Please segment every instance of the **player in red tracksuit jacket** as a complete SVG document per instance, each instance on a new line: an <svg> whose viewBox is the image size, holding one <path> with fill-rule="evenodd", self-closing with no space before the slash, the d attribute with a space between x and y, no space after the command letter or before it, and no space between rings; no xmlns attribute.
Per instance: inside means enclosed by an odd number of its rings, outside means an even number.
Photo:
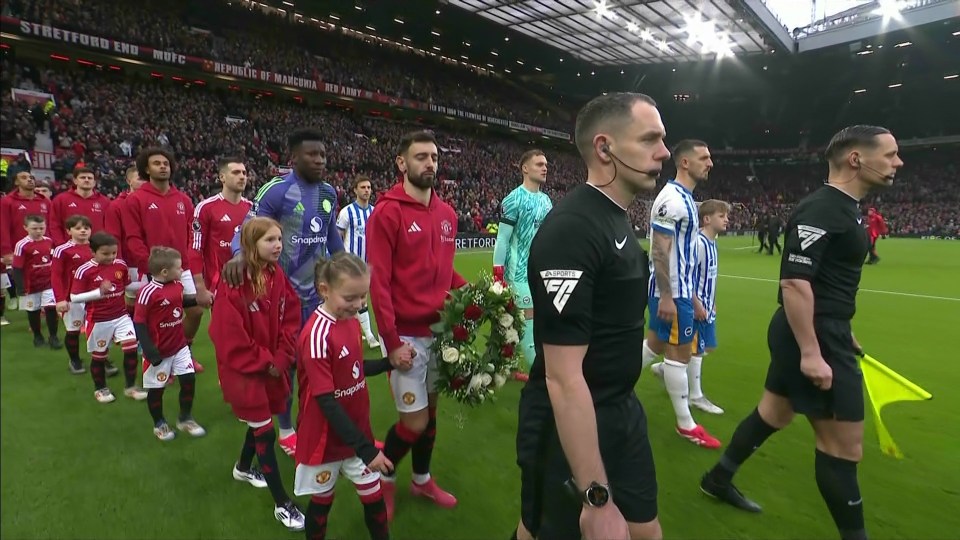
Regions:
<svg viewBox="0 0 960 540"><path fill-rule="evenodd" d="M889 232L887 225L882 215L876 209L871 207L868 211L868 230L870 242L870 249L869 258L866 264L877 264L880 260L876 248L876 241L881 236L886 236Z"/></svg>
<svg viewBox="0 0 960 540"><path fill-rule="evenodd" d="M138 154L137 165L140 175L151 179L129 195L121 207L125 251L124 258L128 264L137 268L141 284L146 282L150 249L155 246L171 247L182 254L189 254L192 237L192 217L195 209L189 197L171 184L171 178L174 166L173 156L165 150L157 148L148 148ZM196 291L190 270L189 256L183 259L184 271L181 282L184 287L184 295L188 297L196 295Z"/></svg>
<svg viewBox="0 0 960 540"><path fill-rule="evenodd" d="M57 247L70 239L65 220L74 215L81 215L87 217L90 221L92 229L92 234L105 229L105 220L111 200L106 196L96 191L96 178L92 169L84 167L77 167L73 172L75 188L58 194L52 201L48 234L54 241Z"/></svg>
<svg viewBox="0 0 960 540"><path fill-rule="evenodd" d="M275 455L276 435L271 416L284 412L290 391L289 368L293 365L297 338L300 328L300 300L277 262L283 247L280 225L272 219L258 217L248 221L241 230L240 242L243 258L247 263L245 282L239 288L232 288L223 281L219 283L209 325L209 333L216 352L220 384L224 399L232 408L236 417L248 425L245 442L239 460L233 469L233 477L259 487L268 486L275 503L274 515L288 530L304 529L304 516L285 491ZM260 465L260 472L251 466L255 453Z"/></svg>
<svg viewBox="0 0 960 540"><path fill-rule="evenodd" d="M125 175L129 190L120 193L116 198L112 200L107 210L105 218L105 230L118 240L118 258L122 258L125 250L124 231L122 221L122 208L129 194L140 188L145 182L140 176L137 166L133 165L127 168ZM126 292L126 301L130 315L133 316L133 311L140 284L139 272L134 266L128 269L131 284Z"/></svg>
<svg viewBox="0 0 960 540"><path fill-rule="evenodd" d="M450 290L467 284L453 268L458 215L432 190L438 163L438 152L435 139L430 132L413 132L401 138L396 162L405 180L382 195L367 224L368 257L371 273L371 296L383 349L394 365L413 356L413 369L393 374L390 381L400 421L389 429L383 452L396 465L412 447L413 475L412 494L426 497L443 507L454 507L457 501L454 496L442 490L430 476L430 461L436 436L437 376L437 358L430 348L434 338L429 326L439 320L439 313ZM394 476L384 475L384 494L388 515L393 516Z"/></svg>
<svg viewBox="0 0 960 540"><path fill-rule="evenodd" d="M11 266L13 261L13 254L16 243L27 235L24 225L25 218L29 215L41 215L49 223L51 201L35 192L36 180L30 171L19 171L14 178L14 183L17 189L10 193L0 198L0 260L7 266Z"/></svg>

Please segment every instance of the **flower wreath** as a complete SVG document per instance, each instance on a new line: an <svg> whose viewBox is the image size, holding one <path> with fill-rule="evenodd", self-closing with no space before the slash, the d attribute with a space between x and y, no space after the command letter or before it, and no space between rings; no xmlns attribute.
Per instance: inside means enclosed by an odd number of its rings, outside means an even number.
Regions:
<svg viewBox="0 0 960 540"><path fill-rule="evenodd" d="M483 274L478 281L451 292L440 312L440 321L430 327L436 337L432 347L438 358L438 372L437 391L468 405L475 406L494 396L495 391L504 385L510 374L518 368L521 352L517 346L524 332L524 312L516 306L510 289L499 282L494 281L490 275ZM484 349L479 351L476 342L480 328L489 322L489 332Z"/></svg>

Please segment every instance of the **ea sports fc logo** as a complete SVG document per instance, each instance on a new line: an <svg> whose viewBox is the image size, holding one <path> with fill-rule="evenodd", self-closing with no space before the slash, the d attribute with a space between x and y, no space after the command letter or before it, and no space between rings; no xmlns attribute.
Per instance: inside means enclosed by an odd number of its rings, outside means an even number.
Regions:
<svg viewBox="0 0 960 540"><path fill-rule="evenodd" d="M407 392L402 395L402 400L405 405L412 405L416 400L416 395L411 392Z"/></svg>
<svg viewBox="0 0 960 540"><path fill-rule="evenodd" d="M328 471L322 471L316 475L316 482L319 484L325 484L329 482L331 478L331 473Z"/></svg>

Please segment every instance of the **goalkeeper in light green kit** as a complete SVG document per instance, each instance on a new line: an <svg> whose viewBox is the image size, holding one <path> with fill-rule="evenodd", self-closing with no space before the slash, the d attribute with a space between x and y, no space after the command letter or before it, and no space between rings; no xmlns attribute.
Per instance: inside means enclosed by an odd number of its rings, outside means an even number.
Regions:
<svg viewBox="0 0 960 540"><path fill-rule="evenodd" d="M528 370L535 360L533 329L533 302L527 278L527 265L531 243L545 217L552 208L551 199L539 189L546 180L547 170L547 160L543 152L538 150L529 150L521 156L520 166L523 176L523 183L506 196L501 202L501 215L493 260L494 279L507 284L512 291L517 307L524 311L526 329L521 343ZM517 380L526 380L526 374L517 373Z"/></svg>

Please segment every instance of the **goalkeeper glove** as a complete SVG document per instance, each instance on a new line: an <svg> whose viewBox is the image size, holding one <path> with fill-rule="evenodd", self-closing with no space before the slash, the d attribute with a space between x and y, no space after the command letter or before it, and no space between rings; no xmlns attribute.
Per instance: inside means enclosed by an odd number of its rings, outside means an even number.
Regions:
<svg viewBox="0 0 960 540"><path fill-rule="evenodd" d="M504 267L501 265L495 265L493 268L493 277L495 281L504 284L506 283L504 279Z"/></svg>

